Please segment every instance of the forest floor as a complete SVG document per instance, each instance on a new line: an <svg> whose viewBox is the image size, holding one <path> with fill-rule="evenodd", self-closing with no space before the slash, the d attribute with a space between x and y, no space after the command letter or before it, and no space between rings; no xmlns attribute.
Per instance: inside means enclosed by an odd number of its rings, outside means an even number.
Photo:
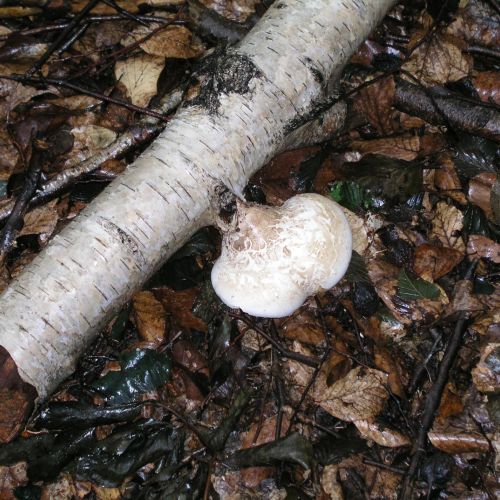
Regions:
<svg viewBox="0 0 500 500"><path fill-rule="evenodd" d="M412 0L397 5L351 60L338 87L338 99L349 103L345 127L324 143L279 154L250 181L245 194L248 201L278 205L296 193L315 192L331 197L344 207L353 231L354 253L346 276L336 287L308 300L294 315L277 320L256 318L226 307L213 293L209 272L221 248L217 229L205 227L178 251L108 326L82 358L75 374L24 424L15 428L19 436L0 448L0 498L7 499L314 498L335 500L417 498L493 499L500 497L500 485L495 473L500 463L500 296L498 283L500 258L500 184L497 175L500 128L500 8L497 0ZM197 78L204 56L243 37L271 2L255 0L140 0L106 1L33 0L0 4L0 284L4 289L51 239L147 146L184 99L194 98L199 88ZM1 400L0 411L11 411L11 401Z"/></svg>

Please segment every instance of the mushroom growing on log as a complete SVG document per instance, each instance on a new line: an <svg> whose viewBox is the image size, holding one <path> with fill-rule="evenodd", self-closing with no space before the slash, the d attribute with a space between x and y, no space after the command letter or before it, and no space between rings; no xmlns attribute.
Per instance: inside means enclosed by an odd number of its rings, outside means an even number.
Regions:
<svg viewBox="0 0 500 500"><path fill-rule="evenodd" d="M250 177L279 150L289 134L325 99L349 58L396 1L390 0L278 0L241 42L221 55L203 80L199 97L182 108L151 146L134 162L70 224L66 227L5 291L0 299L0 342L17 368L21 380L35 388L39 398L44 398L73 371L78 357L100 329L114 316L140 286L199 228L213 223L216 202L222 185L239 195ZM20 386L6 377L0 390L4 392Z"/></svg>

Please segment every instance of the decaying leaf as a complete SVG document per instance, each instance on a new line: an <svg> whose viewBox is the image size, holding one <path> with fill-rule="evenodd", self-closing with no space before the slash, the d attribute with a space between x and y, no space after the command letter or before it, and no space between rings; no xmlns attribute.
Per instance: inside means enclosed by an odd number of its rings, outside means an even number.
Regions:
<svg viewBox="0 0 500 500"><path fill-rule="evenodd" d="M203 53L204 47L200 39L190 31L187 27L174 25L166 26L156 23L152 23L147 26L139 26L125 38L121 42L124 46L131 45L144 39L139 45L147 54L161 58L174 58L185 59L197 57ZM147 36L155 32L151 37Z"/></svg>
<svg viewBox="0 0 500 500"><path fill-rule="evenodd" d="M142 291L135 294L132 301L134 313L134 317L140 337L144 340L157 346L165 340L166 326L166 313L160 301L156 299L153 293L149 291Z"/></svg>
<svg viewBox="0 0 500 500"><path fill-rule="evenodd" d="M475 258L482 258L490 260L496 264L500 264L500 245L489 238L481 235L470 235L468 239L467 248L467 253L470 257Z"/></svg>
<svg viewBox="0 0 500 500"><path fill-rule="evenodd" d="M423 244L416 247L414 258L414 271L423 279L429 281L433 281L447 274L457 265L462 261L464 256L460 251L447 247L439 247L427 244Z"/></svg>
<svg viewBox="0 0 500 500"><path fill-rule="evenodd" d="M465 244L461 235L461 232L463 228L463 221L464 217L461 211L452 205L450 205L443 201L442 201L437 204L435 214L431 222L432 226L431 236L438 240L443 246L455 249L460 252L465 252Z"/></svg>
<svg viewBox="0 0 500 500"><path fill-rule="evenodd" d="M309 312L300 308L296 313L278 322L283 336L291 340L296 340L308 344L315 345L319 344L325 340L322 328L318 320Z"/></svg>
<svg viewBox="0 0 500 500"><path fill-rule="evenodd" d="M485 172L476 176L469 181L468 198L470 202L480 207L490 219L493 215L491 205L491 192L496 180L496 174L494 173Z"/></svg>
<svg viewBox="0 0 500 500"><path fill-rule="evenodd" d="M110 145L116 138L118 134L107 128L95 125L84 125L72 129L71 133L74 139L73 147L71 157L66 160L66 164L73 164L74 166L76 160L84 161L92 156L102 149Z"/></svg>
<svg viewBox="0 0 500 500"><path fill-rule="evenodd" d="M408 437L397 431L386 426L370 420L359 420L354 422L354 423L363 438L371 440L382 446L393 448L410 445L411 443Z"/></svg>
<svg viewBox="0 0 500 500"><path fill-rule="evenodd" d="M459 39L451 36L441 35L430 36L429 41L425 41L415 49L407 62L403 65L403 69L418 78L421 83L429 86L440 85L450 82L456 81L469 75L473 66L472 58L468 55L462 52L463 44ZM420 33L416 38L420 38Z"/></svg>
<svg viewBox="0 0 500 500"><path fill-rule="evenodd" d="M327 465L323 470L320 481L323 490L328 497L326 497L330 500L344 500L341 486L339 483L337 478L338 474L338 465Z"/></svg>
<svg viewBox="0 0 500 500"><path fill-rule="evenodd" d="M315 385L312 396L317 403L330 414L342 420L350 421L369 419L376 416L382 409L388 397L388 392L386 387L387 375L381 371L362 367L357 367L349 372L346 376L330 386L327 385L326 378L320 377Z"/></svg>
<svg viewBox="0 0 500 500"><path fill-rule="evenodd" d="M157 93L157 82L165 63L164 58L145 54L128 58L115 64L115 76L116 80L124 85L133 104L139 106L143 107L147 105L152 97Z"/></svg>
<svg viewBox="0 0 500 500"><path fill-rule="evenodd" d="M206 7L213 10L222 16L232 21L239 22L244 22L250 15L254 13L256 5L258 5L261 0L198 0Z"/></svg>
<svg viewBox="0 0 500 500"><path fill-rule="evenodd" d="M471 453L477 452L480 453L487 453L490 448L490 443L482 434L476 433L468 433L458 432L454 433L448 432L428 432L428 438L434 447L446 453L452 454Z"/></svg>
<svg viewBox="0 0 500 500"><path fill-rule="evenodd" d="M485 346L479 362L476 367L472 371L472 375L473 381L479 391L490 393L495 393L499 391L500 387L500 343L490 343Z"/></svg>

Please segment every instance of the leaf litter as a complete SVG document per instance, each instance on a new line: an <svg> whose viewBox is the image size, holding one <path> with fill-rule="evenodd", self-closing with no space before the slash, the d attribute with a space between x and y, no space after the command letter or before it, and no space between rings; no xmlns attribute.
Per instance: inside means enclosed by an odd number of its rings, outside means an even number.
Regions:
<svg viewBox="0 0 500 500"><path fill-rule="evenodd" d="M355 252L344 280L280 321L252 318L221 305L211 287L208 275L221 243L216 231L204 228L171 258L103 331L80 362L74 376L38 411L15 440L11 429L1 434L8 443L0 447L0 495L4 498L331 498L405 498L403 482L411 482L414 498L494 498L500 490L492 470L499 461L499 254L498 143L445 121L439 127L393 106L403 78L422 89L449 88L477 106L498 105L498 67L491 53L498 39L498 16L491 1L471 0L463 2L428 2L427 10L419 5L398 5L355 55L345 71L337 93L351 104L345 127L323 143L280 154L250 181L247 199L276 205L298 192L318 192L342 204L353 231ZM197 94L196 71L202 57L218 44L239 41L271 2L253 0L211 1L147 0L140 2L99 2L85 17L85 29L41 64L41 75L76 82L77 90L1 79L0 86L1 209L18 196L34 149L32 131L51 151L42 164L41 184L112 147L125 132L148 122L136 110L102 100L109 95L143 108ZM120 156L110 156L27 211L18 224L1 273L4 287L60 228L80 211L147 144L139 142ZM89 3L60 1L3 23L0 72L4 76L21 75L36 63L62 29L50 23L57 18L65 23ZM428 427L421 425L451 340L458 324L464 325L457 351ZM5 396L0 411L12 412L19 400ZM423 427L425 452L413 450ZM84 95L90 85L103 99ZM416 472L408 471L418 454Z"/></svg>

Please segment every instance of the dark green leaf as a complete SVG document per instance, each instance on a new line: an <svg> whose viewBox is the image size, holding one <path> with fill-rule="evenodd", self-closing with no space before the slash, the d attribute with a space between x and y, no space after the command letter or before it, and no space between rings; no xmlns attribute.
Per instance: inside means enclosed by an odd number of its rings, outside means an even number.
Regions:
<svg viewBox="0 0 500 500"><path fill-rule="evenodd" d="M327 436L314 445L314 454L316 461L322 465L334 464L338 463L348 456L363 452L367 449L367 445L365 441L356 437L346 438L336 438L332 436Z"/></svg>
<svg viewBox="0 0 500 500"><path fill-rule="evenodd" d="M0 181L0 198L5 198L7 195L7 190L8 182L6 181Z"/></svg>
<svg viewBox="0 0 500 500"><path fill-rule="evenodd" d="M28 461L28 459L35 459L36 457L46 455L53 446L56 439L55 435L51 434L41 434L26 438L20 437L7 444L0 446L0 465L12 465L18 462L24 461Z"/></svg>
<svg viewBox="0 0 500 500"><path fill-rule="evenodd" d="M494 142L482 137L476 136L469 134L460 134L453 145L455 150L454 159L458 172L465 177L471 178L483 172L495 172L495 163L498 156L498 146Z"/></svg>
<svg viewBox="0 0 500 500"><path fill-rule="evenodd" d="M483 235L489 237L490 235L487 218L482 210L478 207L469 203L465 211L463 226L463 230L466 235L476 234L477 235Z"/></svg>
<svg viewBox="0 0 500 500"><path fill-rule="evenodd" d="M25 486L19 486L14 488L13 492L16 499L21 500L40 500L42 493L42 489L40 486L29 484Z"/></svg>
<svg viewBox="0 0 500 500"><path fill-rule="evenodd" d="M294 463L299 465L307 469L311 467L313 463L313 448L311 443L303 436L297 433L292 434L269 443L247 449L237 451L225 460L224 464L234 469L246 467L275 465L281 462Z"/></svg>
<svg viewBox="0 0 500 500"><path fill-rule="evenodd" d="M147 423L134 428L115 431L111 436L100 441L88 452L74 460L66 469L79 480L89 481L104 487L115 487L120 485L126 477L130 476L145 464L154 462L166 453L170 452L175 444L175 440L172 439L173 432L170 428L160 427L153 423Z"/></svg>
<svg viewBox="0 0 500 500"><path fill-rule="evenodd" d="M36 421L37 427L50 429L77 428L85 428L94 426L114 423L131 421L140 415L143 406L142 403L136 403L113 406L95 406L82 402L70 401L68 402L59 402L49 403L40 413Z"/></svg>
<svg viewBox="0 0 500 500"><path fill-rule="evenodd" d="M318 153L307 159L301 162L297 173L293 177L292 181L293 189L298 192L310 192L312 189L314 180L323 163L328 156L329 152L328 148L322 148Z"/></svg>
<svg viewBox="0 0 500 500"><path fill-rule="evenodd" d="M237 423L248 404L250 397L250 390L244 389L239 392L228 414L217 428L206 437L206 444L214 451L221 451L224 447L226 441L230 433L234 431Z"/></svg>
<svg viewBox="0 0 500 500"><path fill-rule="evenodd" d="M359 185L364 191L365 195L364 200L368 196L374 206L380 206L380 202L376 199L381 199L386 202L397 203L407 202L408 198L423 191L423 166L419 163L393 159L379 155L367 155L358 162L345 164L345 172L349 179Z"/></svg>
<svg viewBox="0 0 500 500"><path fill-rule="evenodd" d="M166 355L153 350L136 348L121 355L120 357L121 371L109 371L105 376L95 381L91 386L96 390L111 403L116 404L121 404L131 402L135 400L142 394L156 389L164 385L169 380L171 369L171 361Z"/></svg>
<svg viewBox="0 0 500 500"><path fill-rule="evenodd" d="M184 258L202 255L208 253L214 252L215 250L214 236L210 228L203 228L193 235L190 240L173 255L170 259L171 262L177 260Z"/></svg>
<svg viewBox="0 0 500 500"><path fill-rule="evenodd" d="M491 191L491 200L490 202L492 211L493 211L495 222L496 224L500 224L500 176L497 175L496 181Z"/></svg>
<svg viewBox="0 0 500 500"><path fill-rule="evenodd" d="M53 445L47 454L28 460L28 476L31 481L45 481L55 479L65 465L82 451L95 441L93 429L83 431L62 433L58 435Z"/></svg>
<svg viewBox="0 0 500 500"><path fill-rule="evenodd" d="M373 203L369 196L364 191L358 183L351 181L337 181L332 186L330 193L331 197L338 203L352 211L356 211L358 209L368 209L372 207Z"/></svg>
<svg viewBox="0 0 500 500"><path fill-rule="evenodd" d="M345 275L345 277L349 282L353 284L359 282L370 284L371 282L366 265L362 256L353 249L350 263Z"/></svg>
<svg viewBox="0 0 500 500"><path fill-rule="evenodd" d="M495 286L489 281L485 277L476 275L474 279L473 286L473 294L479 294L490 295L495 292Z"/></svg>
<svg viewBox="0 0 500 500"><path fill-rule="evenodd" d="M404 301L412 301L422 299L436 299L439 295L439 289L434 284L419 278L411 278L407 273L405 269L402 269L399 276L398 283L398 291L397 295Z"/></svg>
<svg viewBox="0 0 500 500"><path fill-rule="evenodd" d="M221 303L214 291L210 280L206 280L203 285L195 301L192 309L194 314L201 319L208 325L209 325L218 313Z"/></svg>

